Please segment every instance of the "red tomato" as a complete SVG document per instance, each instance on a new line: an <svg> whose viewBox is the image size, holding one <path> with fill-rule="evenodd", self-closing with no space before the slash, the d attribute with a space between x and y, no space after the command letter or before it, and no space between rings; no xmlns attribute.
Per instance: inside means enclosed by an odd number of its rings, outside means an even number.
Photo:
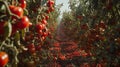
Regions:
<svg viewBox="0 0 120 67"><path fill-rule="evenodd" d="M17 22L17 25L18 29L23 29L29 27L30 22L27 16L23 16L20 20L20 21Z"/></svg>
<svg viewBox="0 0 120 67"><path fill-rule="evenodd" d="M44 37L48 36L48 33L47 32L43 32L43 36L46 36Z"/></svg>
<svg viewBox="0 0 120 67"><path fill-rule="evenodd" d="M15 14L20 17L23 17L23 9L21 7L17 7L12 5L9 6L11 12L14 14ZM17 17L12 17L15 18Z"/></svg>
<svg viewBox="0 0 120 67"><path fill-rule="evenodd" d="M43 31L41 30L37 30L37 33L41 35L43 34Z"/></svg>
<svg viewBox="0 0 120 67"><path fill-rule="evenodd" d="M44 24L37 24L36 27L37 30L41 30L44 29Z"/></svg>
<svg viewBox="0 0 120 67"><path fill-rule="evenodd" d="M49 14L50 12L49 8L48 10L47 8L46 13Z"/></svg>
<svg viewBox="0 0 120 67"><path fill-rule="evenodd" d="M54 1L50 0L47 2L47 5L48 7L52 7L54 3Z"/></svg>
<svg viewBox="0 0 120 67"><path fill-rule="evenodd" d="M47 23L47 22L44 18L41 22L46 25Z"/></svg>
<svg viewBox="0 0 120 67"><path fill-rule="evenodd" d="M8 62L9 61L8 54L4 52L0 52L0 67L4 67Z"/></svg>
<svg viewBox="0 0 120 67"><path fill-rule="evenodd" d="M29 44L27 47L29 52L32 54L35 53L36 49L35 50L35 45L33 44Z"/></svg>
<svg viewBox="0 0 120 67"><path fill-rule="evenodd" d="M48 35L51 35L51 32L49 30Z"/></svg>
<svg viewBox="0 0 120 67"><path fill-rule="evenodd" d="M49 18L49 16L46 15L45 18L47 21Z"/></svg>
<svg viewBox="0 0 120 67"><path fill-rule="evenodd" d="M20 3L20 7L24 9L26 8L26 1L24 1Z"/></svg>
<svg viewBox="0 0 120 67"><path fill-rule="evenodd" d="M54 9L53 7L49 7L49 11L51 12L55 10Z"/></svg>

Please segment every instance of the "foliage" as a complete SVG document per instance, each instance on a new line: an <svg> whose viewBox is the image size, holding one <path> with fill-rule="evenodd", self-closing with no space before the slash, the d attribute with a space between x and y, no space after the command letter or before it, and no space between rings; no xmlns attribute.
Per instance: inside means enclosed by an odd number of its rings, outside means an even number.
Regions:
<svg viewBox="0 0 120 67"><path fill-rule="evenodd" d="M63 20L61 24L63 23L66 31L68 32L65 32L66 36L68 35L69 39L71 39L73 41L77 42L80 49L84 49L88 54L88 57L92 58L88 60L86 65L88 65L92 66L94 64L96 66L110 67L112 66L116 67L120 65L119 63L120 63L119 51L120 45L119 41L120 35L119 36L120 30L119 32L120 24L120 17L119 19L120 13L119 6L120 1L116 0L105 0L107 1L99 0L70 0L69 2L71 10L70 12L66 13L64 13L63 17L62 21ZM84 66L84 61L83 63L81 66L82 67L82 65ZM87 57L86 59L88 59ZM78 65L80 65L79 63ZM69 13L71 14L68 14ZM72 20L69 20L70 19Z"/></svg>

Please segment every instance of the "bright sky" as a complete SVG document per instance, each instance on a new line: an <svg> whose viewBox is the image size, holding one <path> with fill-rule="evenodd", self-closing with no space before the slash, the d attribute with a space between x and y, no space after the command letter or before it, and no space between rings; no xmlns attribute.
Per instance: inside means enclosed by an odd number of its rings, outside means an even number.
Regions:
<svg viewBox="0 0 120 67"><path fill-rule="evenodd" d="M60 10L61 10L61 12L60 19L62 17L62 13L65 11L69 11L70 9L69 8L68 1L70 0L56 0L56 4L59 4L63 3L63 5Z"/></svg>

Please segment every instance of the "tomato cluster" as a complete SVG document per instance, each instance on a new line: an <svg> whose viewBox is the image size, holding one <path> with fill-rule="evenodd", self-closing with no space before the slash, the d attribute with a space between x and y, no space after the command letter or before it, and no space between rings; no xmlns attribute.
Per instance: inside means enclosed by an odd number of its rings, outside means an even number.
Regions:
<svg viewBox="0 0 120 67"><path fill-rule="evenodd" d="M47 8L46 6L47 9L42 13L38 14L38 15L36 19L37 21L31 25L30 25L29 29L29 33L28 31L26 35L25 34L25 39L24 40L26 43L27 44L26 47L28 50L27 50L29 54L33 54L32 55L39 51L40 52L41 51L41 47L42 47L44 43L42 42L45 41L45 40L51 33L49 29L48 30L49 25L48 27L49 22L48 24L50 17L49 18L50 14L49 16L50 13L51 12L54 10L51 11L49 9L54 7L53 4L54 6L54 1L50 0L49 0L46 2L47 6L46 4ZM34 5L37 6L38 9L35 9L37 12L40 7L39 6L39 5ZM21 30L21 27L23 28L25 27L23 27L22 26L24 25L20 26L20 23L18 27L20 27ZM46 13L46 10L50 11L49 12L49 13ZM30 10L33 11L35 10Z"/></svg>
<svg viewBox="0 0 120 67"><path fill-rule="evenodd" d="M26 28L29 27L30 23L31 24L27 16L22 16L24 15L24 11L22 10L25 8L22 8L18 6L19 7L12 5L10 5L9 8L11 12L12 13L18 16L19 17L13 16L12 15L12 20L15 20L15 23L13 23L14 27L12 27L18 29L16 30L21 30ZM14 30L14 32L15 32L15 31Z"/></svg>
<svg viewBox="0 0 120 67"><path fill-rule="evenodd" d="M20 56L19 54L20 53L21 54L27 56L31 57L31 60L34 62L36 62L32 56L35 55L39 57L40 56L36 54L38 53L39 54L41 50L41 46L45 43L44 42L48 35L50 35L50 32L48 28L49 26L48 24L51 12L54 10L54 2L55 1L51 0L46 1L46 7L41 5L42 0L37 0L34 2L35 6L36 7L30 7L31 4L33 4L33 1L21 0L14 0L10 1L4 1L6 2L5 6L8 7L4 9L6 9L5 18L0 18L0 41L4 41L2 42L4 43L0 42L1 47L0 48L9 48L9 46L10 46L10 50L12 48L12 51L16 51L20 52L15 54L14 53L16 52L11 53L11 52L7 54L10 54L10 62L11 61L16 64L17 63L17 59L16 61L11 60L11 58L14 54L15 55L14 57L23 62L18 62L20 63L18 64L25 63L26 63L26 61L24 62L21 59L30 60L29 59L28 57ZM3 53L0 53L0 67L4 67L8 62L8 55L3 55ZM9 32L10 36L6 36L8 37L6 38L2 38L4 34L5 37L6 33L8 35ZM7 51L7 49L0 49L0 50L4 50ZM21 58L19 59L18 57L20 57ZM8 63L12 64L11 62ZM48 12L48 13L46 12L47 10ZM10 44L8 45L5 44ZM4 58L1 57L3 56ZM1 17L1 13L0 15ZM8 25L9 23L10 25ZM9 26L9 28L7 27ZM40 59L39 61L41 61ZM41 8L42 7L44 8ZM44 9L45 8L47 9ZM12 43L12 46L11 45ZM13 45L14 44L16 45Z"/></svg>
<svg viewBox="0 0 120 67"><path fill-rule="evenodd" d="M46 11L48 13L52 12L53 11L54 11L53 5L54 7L54 1L50 0L48 0L47 4L48 8Z"/></svg>
<svg viewBox="0 0 120 67"><path fill-rule="evenodd" d="M29 27L30 23L31 24L27 16L24 16L24 10L22 10L26 7L23 8L19 6L11 5L9 5L9 8L11 13L11 17L12 23L11 22L12 28L12 34L16 32L17 30L21 30L26 28ZM1 31L0 35L1 33L3 35L5 32L4 28L7 23L8 23L10 22L2 21L1 22L0 31Z"/></svg>

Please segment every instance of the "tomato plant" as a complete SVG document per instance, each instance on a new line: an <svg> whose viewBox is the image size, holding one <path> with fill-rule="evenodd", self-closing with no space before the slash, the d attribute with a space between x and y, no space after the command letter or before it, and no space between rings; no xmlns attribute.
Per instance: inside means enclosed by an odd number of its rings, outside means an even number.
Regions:
<svg viewBox="0 0 120 67"><path fill-rule="evenodd" d="M48 37L48 32L50 32L49 30L49 26L53 25L56 20L53 18L57 17L56 18L58 17L56 10L56 14L54 11L49 11L49 8L51 8L53 9L55 5L53 0L34 0L7 0L5 1L1 0L0 3L0 38L0 50L3 51L7 51L7 52L9 55L10 60L9 64L5 63L4 65L14 67L23 67L30 66L31 63L34 67L38 66L42 66L46 65L50 62L52 58L49 55L50 59L48 60L45 58L48 57L49 49L49 48L51 45L50 41L51 41ZM44 64L40 64L45 62L44 61L46 61L48 62ZM46 13L47 9L49 12L50 13ZM2 63L1 60L0 63ZM48 17L50 16L51 18ZM1 54L0 56L2 56ZM54 15L55 14L57 15ZM51 35L52 37L52 34ZM37 58L39 59L36 59Z"/></svg>

